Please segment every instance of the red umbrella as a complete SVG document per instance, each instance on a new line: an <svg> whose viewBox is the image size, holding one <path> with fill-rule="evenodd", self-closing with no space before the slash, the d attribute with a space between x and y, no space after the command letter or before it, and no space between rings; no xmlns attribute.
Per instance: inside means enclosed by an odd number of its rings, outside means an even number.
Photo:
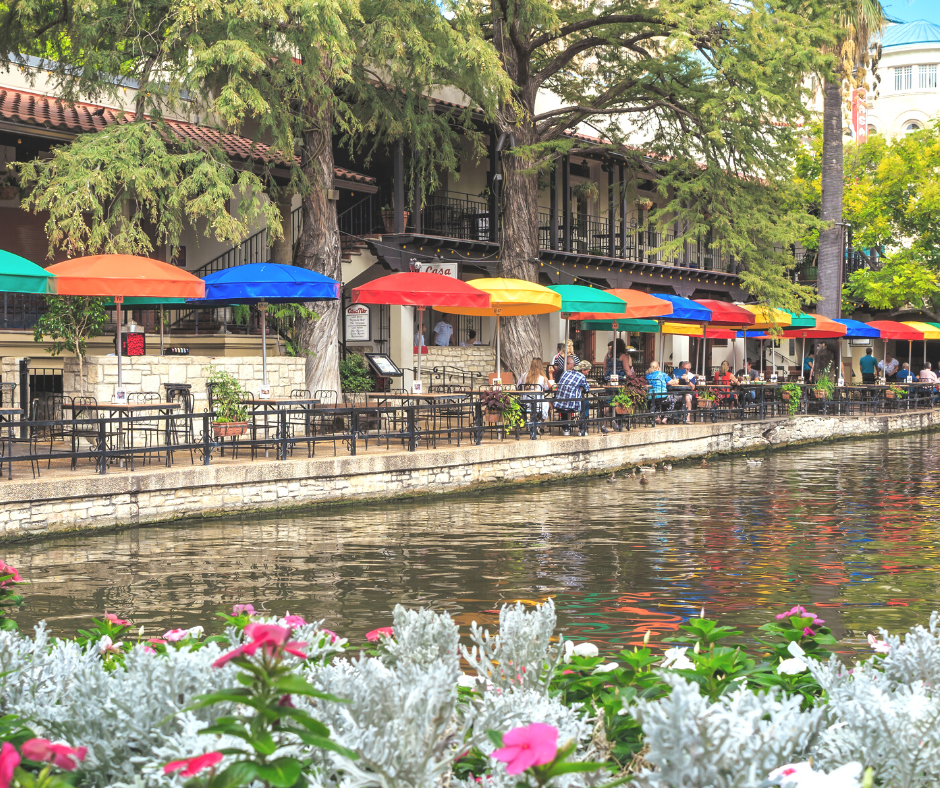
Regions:
<svg viewBox="0 0 940 788"><path fill-rule="evenodd" d="M887 366L886 357L886 349L887 341L891 339L909 341L909 363L911 363L912 347L912 341L924 341L924 333L915 329L910 326L900 322L892 321L874 321L866 323L868 326L879 331L883 342L883 363L885 367Z"/></svg>
<svg viewBox="0 0 940 788"><path fill-rule="evenodd" d="M352 303L415 306L419 317L419 337L423 335L423 314L426 307L490 308L491 302L490 295L460 280L439 274L402 272L382 277L352 290ZM420 386L421 350L419 346L418 351L418 382Z"/></svg>
<svg viewBox="0 0 940 788"><path fill-rule="evenodd" d="M703 373L705 366L705 348L708 338L724 338L709 328L719 326L745 329L756 322L756 314L733 303L709 299L692 299L698 304L712 311L711 321L705 325L702 347L702 359ZM733 366L736 366L736 346L734 342L736 335L732 338Z"/></svg>

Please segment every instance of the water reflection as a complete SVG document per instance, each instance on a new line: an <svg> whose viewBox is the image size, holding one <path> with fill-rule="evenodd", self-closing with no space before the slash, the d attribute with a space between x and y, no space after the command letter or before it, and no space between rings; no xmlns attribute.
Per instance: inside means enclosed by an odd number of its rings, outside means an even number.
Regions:
<svg viewBox="0 0 940 788"><path fill-rule="evenodd" d="M703 607L751 631L772 613L796 603L814 606L850 648L879 626L898 631L925 619L940 603L937 574L940 528L936 434L809 447L767 455L759 468L734 458L657 473L644 488L634 481L580 480L497 492L270 517L242 516L6 545L1 553L32 582L19 621L25 627L45 617L58 635L73 633L89 616L107 610L154 628L212 623L217 612L239 601L325 620L329 627L355 638L388 621L394 603L448 609L460 624L496 621L495 609L503 600L555 598L565 632L617 648L640 641L648 629L658 641Z"/></svg>

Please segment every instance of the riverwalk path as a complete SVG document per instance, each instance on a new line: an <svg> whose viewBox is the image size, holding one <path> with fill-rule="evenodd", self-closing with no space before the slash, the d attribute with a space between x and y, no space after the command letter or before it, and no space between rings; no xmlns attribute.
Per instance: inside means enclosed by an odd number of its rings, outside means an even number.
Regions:
<svg viewBox="0 0 940 788"><path fill-rule="evenodd" d="M281 461L263 457L216 460L210 465L149 466L97 475L92 466L74 471L56 470L37 478L0 479L0 540L32 538L52 533L95 530L188 518L370 500L452 493L483 487L545 481L580 475L607 473L632 466L670 461L682 462L724 453L753 452L806 443L923 431L940 427L940 409L862 416L806 416L684 425L665 425L584 437L566 436L496 440L412 451L372 447L353 456L304 457Z"/></svg>

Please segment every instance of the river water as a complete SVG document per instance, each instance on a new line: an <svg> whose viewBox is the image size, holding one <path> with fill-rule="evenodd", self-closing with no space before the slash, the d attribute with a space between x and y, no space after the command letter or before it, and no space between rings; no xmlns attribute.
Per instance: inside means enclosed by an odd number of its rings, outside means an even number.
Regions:
<svg viewBox="0 0 940 788"><path fill-rule="evenodd" d="M105 610L147 626L148 633L197 624L218 628L217 612L238 603L325 620L325 625L358 643L370 629L390 624L395 603L448 610L460 625L497 622L496 608L505 601L554 598L565 635L618 649L639 642L648 629L657 643L701 609L751 634L773 614L799 602L826 620L847 651L862 647L867 633L882 627L895 632L925 620L940 604L940 434L803 447L763 455L762 465L748 465L743 457L691 463L648 475L648 486L631 479L588 478L471 494L263 516L252 514L0 545L0 554L32 584L24 587L27 603L16 616L23 629L45 617L56 635L69 635Z"/></svg>

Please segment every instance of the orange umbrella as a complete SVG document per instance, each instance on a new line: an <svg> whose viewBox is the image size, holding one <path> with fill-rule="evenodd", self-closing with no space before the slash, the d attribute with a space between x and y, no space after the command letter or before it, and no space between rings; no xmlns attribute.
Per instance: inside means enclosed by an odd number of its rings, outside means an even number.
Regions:
<svg viewBox="0 0 940 788"><path fill-rule="evenodd" d="M118 387L122 388L121 345L121 303L124 297L203 298L205 294L205 284L202 280L180 268L164 262L144 257L122 254L107 254L76 258L47 267L46 271L56 277L58 295L98 297L113 297L116 305L117 333Z"/></svg>
<svg viewBox="0 0 940 788"><path fill-rule="evenodd" d="M605 292L623 300L626 304L626 312L621 314L601 313L571 313L571 319L592 320L617 320L661 317L671 315L673 311L673 306L671 302L637 290L629 289L610 289Z"/></svg>

